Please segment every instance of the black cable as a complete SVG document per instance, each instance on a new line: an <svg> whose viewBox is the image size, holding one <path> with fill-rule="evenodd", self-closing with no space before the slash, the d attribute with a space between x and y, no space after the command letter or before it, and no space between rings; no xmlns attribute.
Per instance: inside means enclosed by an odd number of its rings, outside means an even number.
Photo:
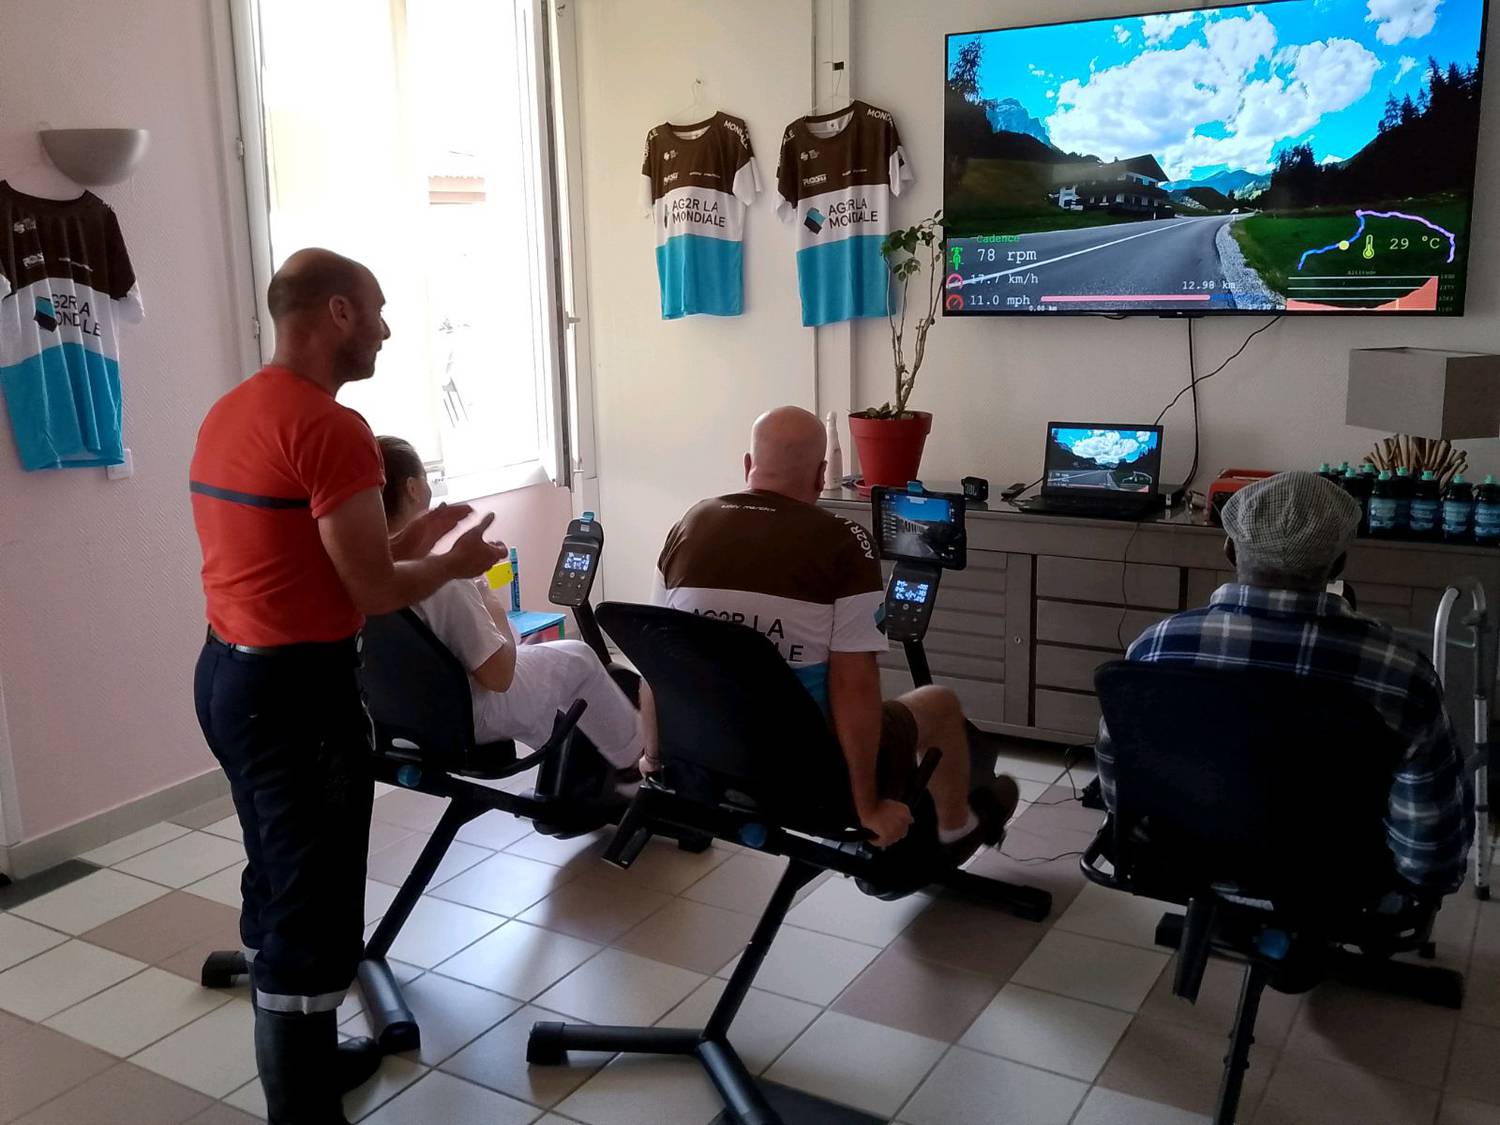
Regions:
<svg viewBox="0 0 1500 1125"><path fill-rule="evenodd" d="M1029 484L1018 493L1005 501L1013 507L1019 507L1018 501L1022 499L1025 495L1028 492L1038 484L1042 483L1046 476L1035 480Z"/></svg>
<svg viewBox="0 0 1500 1125"><path fill-rule="evenodd" d="M1220 373L1247 348L1250 342L1258 335L1277 324L1285 314L1279 314L1269 322L1249 334L1239 347L1215 369L1204 376L1193 379L1175 395L1157 416L1154 424L1159 425L1170 409L1186 394L1196 389L1196 385L1208 380Z"/></svg>
<svg viewBox="0 0 1500 1125"><path fill-rule="evenodd" d="M1039 863L1048 863L1072 857L1081 856L1085 853L1081 850L1065 852L1054 856L1025 858L1014 856L1002 849L1000 854L1011 861L1022 864Z"/></svg>
<svg viewBox="0 0 1500 1125"><path fill-rule="evenodd" d="M1116 631L1117 644L1123 655L1127 647L1123 639L1123 628L1129 612L1127 585L1127 579L1130 550L1142 526L1144 521L1137 520L1124 548L1121 576L1121 612Z"/></svg>
<svg viewBox="0 0 1500 1125"><path fill-rule="evenodd" d="M1200 420L1198 386L1193 333L1194 319L1187 319L1187 334L1189 377L1193 416L1193 432L1194 438L1193 457L1189 471L1182 485L1185 494L1189 491L1198 471L1200 448Z"/></svg>

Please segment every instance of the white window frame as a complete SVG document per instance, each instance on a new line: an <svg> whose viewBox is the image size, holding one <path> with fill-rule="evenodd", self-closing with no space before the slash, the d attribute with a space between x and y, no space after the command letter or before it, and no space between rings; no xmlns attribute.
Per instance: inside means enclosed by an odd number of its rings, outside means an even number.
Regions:
<svg viewBox="0 0 1500 1125"><path fill-rule="evenodd" d="M468 501L550 481L574 489L576 508L580 475L587 474L595 497L592 378L583 373L590 358L574 303L583 290L579 262L562 248L577 190L566 173L568 164L579 167L575 59L571 24L562 31L563 43L559 46L558 14L552 0L515 0L520 30L530 37L536 68L517 78L530 84L540 116L522 125L534 136L544 180L527 221L538 284L547 290L555 315L546 318L537 344L547 370L537 384L541 447L536 461L445 479L439 462L434 467L435 493L453 502ZM242 164L254 307L249 321L260 363L268 361L274 348L265 293L274 269L270 232L270 194L260 81L261 51L256 20L257 0L223 0L228 10L238 114L237 154ZM392 6L404 9L405 0L387 0ZM559 81L559 65L567 78Z"/></svg>

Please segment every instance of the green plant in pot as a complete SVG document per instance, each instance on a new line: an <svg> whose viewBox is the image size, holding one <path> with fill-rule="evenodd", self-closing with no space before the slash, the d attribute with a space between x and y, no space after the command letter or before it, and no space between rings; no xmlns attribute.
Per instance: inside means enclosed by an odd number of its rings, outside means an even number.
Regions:
<svg viewBox="0 0 1500 1125"><path fill-rule="evenodd" d="M850 432L857 449L864 485L900 486L917 477L925 441L931 428L932 414L907 409L924 358L928 334L935 323L943 296L942 210L906 229L894 231L883 240L880 251L894 283L888 318L896 382L894 399L849 416ZM922 289L923 272L927 275L925 296Z"/></svg>

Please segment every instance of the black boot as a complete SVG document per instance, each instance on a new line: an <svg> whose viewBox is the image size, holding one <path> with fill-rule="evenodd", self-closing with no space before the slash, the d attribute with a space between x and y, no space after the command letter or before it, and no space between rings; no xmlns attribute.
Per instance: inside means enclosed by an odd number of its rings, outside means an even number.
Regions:
<svg viewBox="0 0 1500 1125"><path fill-rule="evenodd" d="M262 1008L256 1010L254 1040L259 1073L266 1099L269 1125L349 1125L342 1109L333 1063L337 1053L336 1012L330 1011L310 1014L273 1012Z"/></svg>
<svg viewBox="0 0 1500 1125"><path fill-rule="evenodd" d="M373 1038L360 1036L338 1041L334 1065L335 1084L340 1094L348 1093L367 1082L378 1071L385 1052ZM252 987L249 992L252 1008L259 1013L257 991Z"/></svg>

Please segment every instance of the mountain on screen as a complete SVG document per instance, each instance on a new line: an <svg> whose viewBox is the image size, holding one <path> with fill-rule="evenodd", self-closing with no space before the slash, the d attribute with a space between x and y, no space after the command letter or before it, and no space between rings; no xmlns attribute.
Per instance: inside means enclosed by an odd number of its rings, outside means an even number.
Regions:
<svg viewBox="0 0 1500 1125"><path fill-rule="evenodd" d="M1257 175L1240 169L1222 171L1205 177L1173 181L1162 185L1166 190L1173 191L1185 190L1191 188L1209 188L1228 196L1247 188L1262 188L1269 185L1269 175Z"/></svg>
<svg viewBox="0 0 1500 1125"><path fill-rule="evenodd" d="M985 114L992 130L996 132L1010 132L1026 134L1050 145L1051 139L1046 126L1042 121L1031 115L1019 101L1012 97L984 102Z"/></svg>

